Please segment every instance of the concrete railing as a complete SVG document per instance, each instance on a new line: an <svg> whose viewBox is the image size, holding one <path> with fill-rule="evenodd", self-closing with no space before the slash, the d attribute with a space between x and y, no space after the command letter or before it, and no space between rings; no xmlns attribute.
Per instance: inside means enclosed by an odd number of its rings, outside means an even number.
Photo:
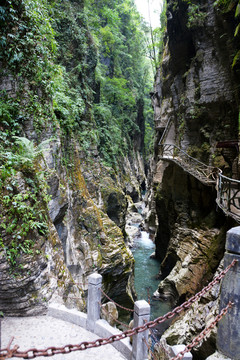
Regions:
<svg viewBox="0 0 240 360"><path fill-rule="evenodd" d="M102 275L95 273L88 277L88 289L87 314L86 314L75 309L67 309L64 305L54 304L49 305L48 315L67 321L82 327L103 338L107 338L113 335L121 334L121 331L109 325L106 320L100 319L101 301L101 295ZM112 344L127 360L147 360L148 354L148 348L146 344L148 341L148 335L149 329L132 336L132 346L130 343L129 337L118 341L112 342ZM133 327L143 326L150 318L150 305L144 300L135 301L134 308L134 322ZM184 345L179 345L171 347L172 355L173 356L183 349ZM192 359L191 353L187 353L182 359Z"/></svg>
<svg viewBox="0 0 240 360"><path fill-rule="evenodd" d="M122 333L116 328L111 327L106 320L100 319L101 299L101 294L102 276L96 273L93 274L88 277L88 291L87 314L73 309L67 309L64 305L54 304L49 305L48 315L67 321L82 327L103 338ZM130 343L129 338L128 338L111 343L119 352L129 360L143 360L147 359L147 354L148 350L144 342L144 338L148 342L148 330L133 336L132 345ZM150 305L144 300L135 302L134 308L134 327L142 325L147 321L149 321L150 315Z"/></svg>

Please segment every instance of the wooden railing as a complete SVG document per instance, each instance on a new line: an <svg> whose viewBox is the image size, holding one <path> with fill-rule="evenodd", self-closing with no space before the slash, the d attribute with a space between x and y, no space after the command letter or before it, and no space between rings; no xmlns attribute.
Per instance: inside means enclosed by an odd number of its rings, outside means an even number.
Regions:
<svg viewBox="0 0 240 360"><path fill-rule="evenodd" d="M198 179L198 180L207 185L211 185L216 184L217 175L219 170L216 168L208 166L196 159L187 154L187 153L175 145L171 144L161 144L160 147L160 158L164 160L168 160L172 161L176 163L180 166L186 171Z"/></svg>
<svg viewBox="0 0 240 360"><path fill-rule="evenodd" d="M154 120L155 122L155 128L158 129L160 127L161 121L160 117L158 117Z"/></svg>
<svg viewBox="0 0 240 360"><path fill-rule="evenodd" d="M225 176L220 173L219 173L217 181L217 197L216 201L218 206L225 212L225 214L229 215L234 218L237 222L240 222L240 181Z"/></svg>
<svg viewBox="0 0 240 360"><path fill-rule="evenodd" d="M160 159L164 160L173 161L181 167L187 172L195 177L205 185L212 185L216 184L217 196L216 200L217 204L224 212L228 216L230 216L240 223L240 181L235 179L229 178L223 175L220 169L209 166L190 156L184 151L175 145L171 144L159 144L160 150Z"/></svg>
<svg viewBox="0 0 240 360"><path fill-rule="evenodd" d="M172 124L172 120L170 117L169 119L164 130L159 142L159 145L162 145L164 142L167 136L169 131Z"/></svg>

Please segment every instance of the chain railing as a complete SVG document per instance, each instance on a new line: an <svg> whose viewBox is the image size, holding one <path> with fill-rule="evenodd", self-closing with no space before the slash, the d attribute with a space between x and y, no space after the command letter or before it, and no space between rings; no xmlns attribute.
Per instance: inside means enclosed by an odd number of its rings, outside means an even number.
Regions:
<svg viewBox="0 0 240 360"><path fill-rule="evenodd" d="M176 163L189 173L199 179L203 183L207 185L212 185L216 183L217 175L218 175L219 169L205 164L187 154L187 153L175 145L173 144L159 144L160 150L160 157L164 160L170 160Z"/></svg>
<svg viewBox="0 0 240 360"><path fill-rule="evenodd" d="M192 342L188 345L187 345L183 351L179 352L177 356L172 359L173 360L179 360L183 358L185 354L189 352L195 347L203 340L204 340L206 336L210 333L217 324L223 317L227 313L229 309L233 307L234 303L230 301L227 306L223 309L221 310L220 314L216 316L216 318L212 321L210 325L203 330L198 336L194 338Z"/></svg>
<svg viewBox="0 0 240 360"><path fill-rule="evenodd" d="M113 323L117 323L117 324L122 326L122 327L127 329L131 329L131 327L127 324L120 321L115 317L108 311L105 309L103 304L99 304L101 305L101 309L105 315L107 317L105 318L110 317Z"/></svg>
<svg viewBox="0 0 240 360"><path fill-rule="evenodd" d="M195 302L199 299L205 294L226 275L226 274L238 261L234 259L226 269L222 271L219 275L214 278L212 282L211 282L199 292L179 306L174 309L166 314L155 319L155 320L144 323L144 325L133 328L107 338L100 338L94 341L90 342L85 341L75 345L71 344L66 345L61 347L50 346L45 349L32 348L25 351L18 351L19 346L17 345L11 348L13 337L10 341L8 345L5 349L0 349L0 360L3 360L15 357L27 359L31 359L37 357L43 356L47 357L52 356L58 354L66 354L75 351L79 351L112 343L132 336L150 329L163 322L174 317L184 310L188 309Z"/></svg>
<svg viewBox="0 0 240 360"><path fill-rule="evenodd" d="M130 312L134 312L134 310L129 308L127 308L117 303L113 300L100 288L100 289L102 293L108 300L112 302L118 307L126 311Z"/></svg>

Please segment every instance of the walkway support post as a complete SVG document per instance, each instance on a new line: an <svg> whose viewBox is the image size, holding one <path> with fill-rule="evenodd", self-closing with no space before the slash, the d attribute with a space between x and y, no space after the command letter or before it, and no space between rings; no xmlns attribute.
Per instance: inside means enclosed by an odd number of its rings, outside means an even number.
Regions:
<svg viewBox="0 0 240 360"><path fill-rule="evenodd" d="M233 306L222 319L219 323L217 334L217 347L219 351L228 357L234 360L238 360L240 352L240 299L239 295L240 291L240 226L231 229L227 232L226 243L226 251L224 257L224 267L227 267L234 259L239 260L228 272L222 280L220 298L220 311L227 306L228 302L231 301L235 304Z"/></svg>
<svg viewBox="0 0 240 360"><path fill-rule="evenodd" d="M132 351L132 360L143 360L147 359L148 355L148 349L145 340L148 344L148 330L145 331L134 335L133 334ZM134 328L143 325L150 320L150 305L144 300L140 300L135 302L134 307Z"/></svg>
<svg viewBox="0 0 240 360"><path fill-rule="evenodd" d="M87 330L94 332L95 326L96 321L100 319L101 297L101 293L102 277L100 274L94 273L95 274L91 274L88 278L88 289L87 310Z"/></svg>

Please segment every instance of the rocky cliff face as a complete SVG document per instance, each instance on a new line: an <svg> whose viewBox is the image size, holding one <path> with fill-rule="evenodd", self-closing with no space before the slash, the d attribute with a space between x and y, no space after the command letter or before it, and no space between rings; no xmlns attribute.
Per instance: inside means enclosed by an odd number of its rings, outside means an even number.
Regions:
<svg viewBox="0 0 240 360"><path fill-rule="evenodd" d="M55 45L54 31L48 32L51 26L48 22L48 8L41 1L37 6L35 14L41 10L40 16L34 17L30 10L35 6L25 8L25 3L20 7L14 2L12 8L16 19L10 23L5 32L13 34L8 40L18 44L18 34L23 37L21 57L14 61L6 48L2 56L0 79L1 102L0 145L1 190L0 199L1 204L0 227L0 310L7 315L26 315L42 313L46 311L49 301L64 302L68 307L86 308L87 285L87 276L96 271L103 275L103 289L114 299L128 306L132 305L134 296L133 279L133 257L128 247L125 226L129 195L136 202L141 196L141 188L146 183L143 162L140 152L143 144L142 136L135 137L135 146L129 156L123 156L117 167L107 166L100 157L100 150L93 132L96 124L94 120L92 106L94 99L94 90L97 85L95 81L94 72L97 63L96 47L87 27L83 11L83 1L77 2L65 1L55 8L56 37L60 46L58 54L62 64L54 66L56 59L51 52ZM140 102L137 122L140 127L145 126ZM12 143L15 135L21 136L19 148ZM36 145L46 140L45 146L38 153ZM5 16L11 16L7 1L4 7ZM33 34L38 41L36 46L29 40ZM71 83L65 92L63 83L67 81ZM17 18L18 27L14 27L14 22ZM4 146L10 150L5 154ZM65 69L72 75L66 76Z"/></svg>
<svg viewBox="0 0 240 360"><path fill-rule="evenodd" d="M233 50L231 40L233 36L233 13L231 19L223 18L218 10L211 1L203 1L198 5L196 5L195 14L191 14L190 6L181 1L170 1L168 5L167 39L161 65L156 76L155 91L153 96L157 125L160 130L159 137L168 120L172 121L173 132L169 132L168 142L173 141L183 149L187 149L189 154L216 166L222 163L223 159L218 159L219 154L216 150L216 143L220 141L237 139L238 133L238 101L239 95L237 86L238 80L238 73L231 70L231 54Z"/></svg>
<svg viewBox="0 0 240 360"><path fill-rule="evenodd" d="M47 309L47 305L50 300L63 302L67 305L84 309L88 275L96 271L102 274L104 290L111 296L130 306L133 300L134 293L133 286L133 257L125 242L123 232L127 207L127 196L140 197L140 184L144 179L144 173L138 174L138 180L128 159L126 158L125 174L120 176L100 164L100 159L96 157L90 157L87 161L81 158L81 151L74 144L74 139L70 143L73 148L70 170L61 165L64 161L64 151L61 144L61 140L55 135L55 139L49 143L49 149L44 151L44 161L41 165L46 173L48 186L47 191L51 198L48 204L44 205L43 212L48 219L48 231L42 236L36 228L28 236L34 246L30 247L28 251L17 249L18 254L16 263L9 262L9 254L5 244L11 242L11 237L5 229L1 235L3 250L1 254L1 311L9 315L17 315L42 313ZM4 196L8 196L13 192L20 195L32 191L25 179L30 179L36 175L21 171L16 175L11 177L5 185ZM6 220L9 215L6 209L1 216L2 221ZM34 132L25 123L25 128L34 138ZM132 163L138 168L137 154ZM16 185L13 189L10 185L15 181ZM42 194L37 194L40 199Z"/></svg>
<svg viewBox="0 0 240 360"><path fill-rule="evenodd" d="M233 220L225 218L221 211L216 209L216 194L214 186L206 186L173 162L159 160L159 149L158 144L161 138L163 143L175 144L192 156L207 164L222 168L226 174L239 178L238 154L235 148L219 150L217 146L218 141L238 140L239 89L237 85L239 81L239 70L232 68L232 53L234 53L233 37L234 21L234 10L224 16L213 1L202 1L194 4L183 1L168 1L167 16L167 28L162 63L158 70L155 80L155 88L152 98L155 111L156 133L154 174L153 176L155 212L152 211L150 218L156 218L156 256L162 260L159 276L162 280L155 295L161 297L167 296L180 302L192 295L209 281L220 263L224 251L225 233L228 228L235 224ZM181 342L179 334L174 340ZM204 314L201 321L205 322ZM176 326L175 335L178 331Z"/></svg>

